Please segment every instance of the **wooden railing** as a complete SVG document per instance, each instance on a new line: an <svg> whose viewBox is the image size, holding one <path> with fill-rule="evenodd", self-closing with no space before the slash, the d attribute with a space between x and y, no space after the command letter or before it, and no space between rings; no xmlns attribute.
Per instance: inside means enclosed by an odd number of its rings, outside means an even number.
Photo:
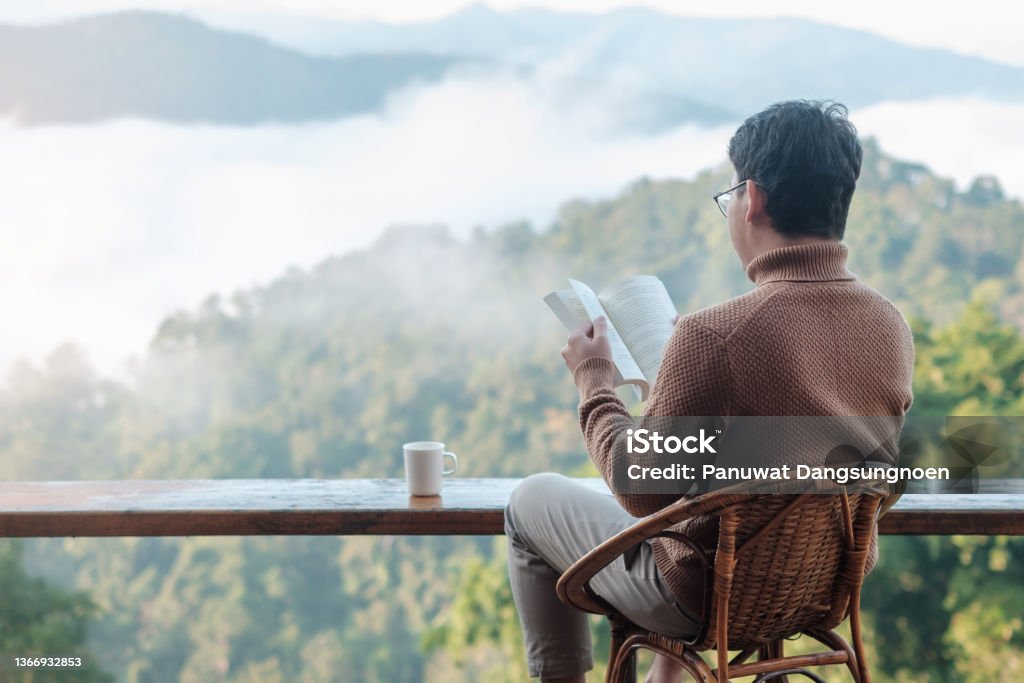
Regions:
<svg viewBox="0 0 1024 683"><path fill-rule="evenodd" d="M409 497L403 479L254 479L10 482L0 483L0 537L258 535L487 535L503 534L503 510L518 479L446 479L441 497ZM1009 492L953 495L904 495L879 523L881 534L930 535L1024 535L1024 495ZM601 479L578 479L582 484L607 493L608 489Z"/></svg>

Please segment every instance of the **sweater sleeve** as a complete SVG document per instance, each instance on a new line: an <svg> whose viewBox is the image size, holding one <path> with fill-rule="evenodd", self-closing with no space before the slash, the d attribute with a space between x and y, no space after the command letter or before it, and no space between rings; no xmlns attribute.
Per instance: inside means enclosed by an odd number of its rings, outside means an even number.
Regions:
<svg viewBox="0 0 1024 683"><path fill-rule="evenodd" d="M618 492L614 483L629 464L662 466L666 464L661 456L652 455L642 456L626 453L626 430L630 428L657 429L657 424L667 424L654 418L663 417L702 416L710 419L728 415L731 382L724 340L692 315L680 319L666 346L661 365L644 412L639 420L633 417L614 391L614 365L609 359L595 357L585 359L574 370L574 380L580 395L579 418L588 453L624 509L635 517L653 514L679 499L679 495L659 493L641 494L626 494Z"/></svg>

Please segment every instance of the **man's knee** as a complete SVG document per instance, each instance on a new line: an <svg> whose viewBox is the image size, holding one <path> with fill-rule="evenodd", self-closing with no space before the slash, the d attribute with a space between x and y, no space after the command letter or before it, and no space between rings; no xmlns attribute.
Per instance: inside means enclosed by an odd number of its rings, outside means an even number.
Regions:
<svg viewBox="0 0 1024 683"><path fill-rule="evenodd" d="M552 472L533 473L525 478L513 489L508 503L505 508L505 528L506 534L510 535L516 530L516 517L542 508L545 502L556 500L559 493L564 494L568 478L561 474Z"/></svg>
<svg viewBox="0 0 1024 683"><path fill-rule="evenodd" d="M564 492L568 478L561 474L553 472L542 472L533 474L523 479L513 490L510 496L509 506L520 509L534 505L538 502L549 499L551 495L556 495L560 492Z"/></svg>

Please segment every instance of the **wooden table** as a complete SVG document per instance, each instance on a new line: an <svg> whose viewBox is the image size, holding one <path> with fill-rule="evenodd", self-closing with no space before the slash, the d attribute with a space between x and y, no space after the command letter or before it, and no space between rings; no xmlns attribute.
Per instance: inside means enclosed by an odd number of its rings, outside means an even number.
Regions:
<svg viewBox="0 0 1024 683"><path fill-rule="evenodd" d="M79 482L0 482L0 537L258 535L490 535L503 533L503 509L518 479L446 479L441 497L409 497L403 479L259 479L83 481ZM881 534L932 535L1024 535L1024 495L1015 492L954 495L905 495L880 522ZM583 485L608 493L607 487L601 479L578 479Z"/></svg>

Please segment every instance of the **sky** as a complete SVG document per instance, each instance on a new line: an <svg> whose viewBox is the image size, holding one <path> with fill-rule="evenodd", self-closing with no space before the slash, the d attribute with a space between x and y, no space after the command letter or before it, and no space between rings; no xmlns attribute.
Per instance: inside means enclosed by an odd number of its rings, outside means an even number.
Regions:
<svg viewBox="0 0 1024 683"><path fill-rule="evenodd" d="M818 0L730 0L726 2L695 2L691 0L645 0L641 2L624 2L617 0L489 0L486 4L498 10L537 6L567 11L606 12L622 6L644 5L675 14L723 17L796 16L848 27L864 29L910 44L945 48L1008 63L1024 66L1024 41L1020 37L1020 27L1024 25L1024 4L1005 0L973 0L969 2L952 2L944 0L860 0L856 2L822 2ZM471 4L465 0L242 0L49 0L45 2L4 0L0 5L0 21L36 21L97 11L137 8L195 11L233 10L242 11L274 11L342 19L369 18L390 21L415 21L440 17Z"/></svg>
<svg viewBox="0 0 1024 683"><path fill-rule="evenodd" d="M652 136L607 134L607 105L595 100L557 106L529 80L494 78L480 81L452 78L437 86L412 88L391 99L384 114L315 125L249 127L177 126L147 121L117 121L97 125L21 128L0 117L0 148L11 162L0 165L0 308L0 384L10 364L21 357L38 364L64 340L81 344L103 375L122 376L127 356L141 356L162 319L179 309L194 310L206 297L269 283L292 265L309 268L331 255L366 247L389 225L443 223L460 233L526 219L542 230L569 199L613 197L637 177L686 178L725 161L725 146L737 122L714 128L682 127ZM964 187L978 174L995 174L1012 197L1024 198L1024 127L1024 105L960 99L878 105L850 113L861 134L877 136L886 153L925 164ZM945 14L922 12L916 3L889 2L889 35L908 42L938 38L958 21L971 29L955 32L958 41L977 41L978 49L997 50L1007 29L1021 24L982 0L970 5L973 24L963 9L943 4ZM411 21L429 10L439 15L462 3L437 1L323 3L312 0L289 0L287 7L338 16L370 16ZM0 21L41 19L42 6L52 16L128 6L112 0L52 0L46 3L0 3ZM829 20L830 3L779 3L777 12ZM870 3L848 6L841 23L852 26L881 21ZM763 6L739 0L715 8L735 14L766 14ZM611 2L551 2L547 6L607 9ZM130 6L192 9L199 4L137 1ZM229 0L202 0L203 8L233 6ZM273 3L249 0L246 8ZM908 21L916 5L919 21ZM497 0L497 8L518 4Z"/></svg>

